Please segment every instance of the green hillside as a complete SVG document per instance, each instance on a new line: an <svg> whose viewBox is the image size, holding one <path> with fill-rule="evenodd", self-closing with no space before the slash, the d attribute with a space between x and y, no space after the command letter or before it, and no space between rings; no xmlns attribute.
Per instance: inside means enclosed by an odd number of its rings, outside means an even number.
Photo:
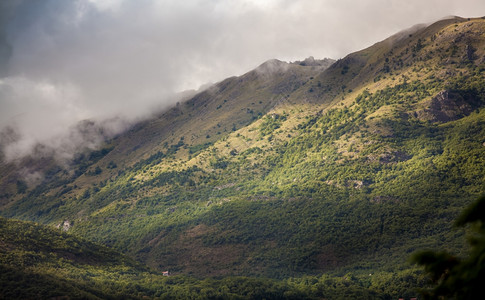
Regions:
<svg viewBox="0 0 485 300"><path fill-rule="evenodd" d="M114 299L124 295L133 295L129 298L138 298L136 289L130 286L129 282L136 278L146 276L146 268L112 250L52 229L28 222L15 221L0 218L0 279L1 283L0 292L0 299L46 299L54 297L68 297L76 299Z"/></svg>
<svg viewBox="0 0 485 300"><path fill-rule="evenodd" d="M109 246L158 271L169 269L174 274L204 278L232 276L266 277L281 280L270 282L294 288L286 294L299 293L312 286L314 291L347 284L349 291L369 293L368 298L413 295L412 289L424 286L423 275L407 261L413 252L424 249L441 249L460 255L465 252L463 231L453 230L452 223L460 211L485 191L485 19L454 18L412 31L406 31L335 62L307 60L293 64L272 60L244 75L227 79L156 117L138 124L125 133L107 142L101 150L80 152L68 167L59 165L55 158L27 158L14 164L2 163L0 185L2 189L0 214L7 217L34 221L53 226L70 222L69 231L88 240ZM43 182L32 186L18 173L20 169L43 173ZM299 296L325 297L325 293L315 292Z"/></svg>
<svg viewBox="0 0 485 300"><path fill-rule="evenodd" d="M34 223L0 218L0 299L209 299L244 299L248 298L273 299L313 298L315 293L306 292L304 284L278 282L270 279L253 279L245 277L232 277L218 280L212 279L201 280L180 276L164 276L159 272L153 272L111 249L87 241L66 233ZM366 291L363 287L356 286L351 292ZM328 290L328 294L336 294L335 288Z"/></svg>

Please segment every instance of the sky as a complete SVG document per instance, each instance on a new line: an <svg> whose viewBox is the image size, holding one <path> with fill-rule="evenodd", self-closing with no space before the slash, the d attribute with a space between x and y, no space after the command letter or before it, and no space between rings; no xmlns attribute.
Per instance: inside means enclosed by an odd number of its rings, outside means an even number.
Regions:
<svg viewBox="0 0 485 300"><path fill-rule="evenodd" d="M199 87L209 82L218 82L229 76L240 75L273 58L288 61L302 60L308 56L339 59L350 53L367 47L399 31L420 23L430 23L451 15L470 17L485 16L485 1L480 0L217 0L3 0L0 4L0 139L6 159L14 159L30 153L38 143L48 144L53 148L63 147L71 141L70 149L85 146L76 126L79 121L90 119L110 129L106 132L114 134L126 128L127 124L173 104L176 100L174 93Z"/></svg>

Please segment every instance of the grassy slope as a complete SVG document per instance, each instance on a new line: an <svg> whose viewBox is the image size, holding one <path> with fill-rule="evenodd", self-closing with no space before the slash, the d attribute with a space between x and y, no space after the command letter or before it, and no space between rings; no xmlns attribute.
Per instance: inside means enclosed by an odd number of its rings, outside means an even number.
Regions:
<svg viewBox="0 0 485 300"><path fill-rule="evenodd" d="M155 272L151 272L124 256L112 250L63 232L34 223L0 218L0 299L191 299L320 299L324 297L333 299L355 297L373 299L399 295L416 295L412 291L406 292L409 288L408 276L416 277L424 283L422 276L414 271L409 272L393 273L393 279L383 274L372 279L355 277L350 274L339 277L331 276L309 277L279 281L265 278L229 277L218 279L209 278L200 280L180 275L167 277Z"/></svg>
<svg viewBox="0 0 485 300"><path fill-rule="evenodd" d="M0 204L3 210L9 210L9 206L18 206L28 191L32 197L40 196L48 198L47 202L57 207L82 196L87 189L106 184L107 180L115 178L121 170L131 167L142 159L146 159L160 151L173 153L178 151L186 158L187 153L203 149L232 132L246 126L286 100L287 95L305 84L313 76L321 72L326 66L319 67L285 63L274 60L265 63L256 69L241 76L229 78L211 87L207 90L155 117L135 125L127 132L112 140L101 149L90 153L85 151L76 157L66 171L64 166L58 167L54 158L46 157L44 153L36 158L26 158L13 164L4 162L0 163L0 170L3 175L0 179ZM45 175L45 179L39 186L20 193L18 182L25 184L23 175L37 172ZM22 208L14 214L20 218L23 210L38 210L45 216L45 210L50 210L50 207L31 207L31 203L27 203L28 209ZM175 164L166 163L166 167L172 168ZM101 173L96 174L96 167L100 167ZM75 211L79 211L78 205ZM30 215L27 219L33 219Z"/></svg>
<svg viewBox="0 0 485 300"><path fill-rule="evenodd" d="M101 174L84 175L56 188L31 194L4 210L3 214L55 224L67 219L74 222L73 232L117 248L157 268L201 276L237 274L265 275L276 277L350 269L356 273L391 272L407 267L406 259L413 250L425 247L440 247L460 251L461 233L450 231L450 223L460 209L483 191L485 118L483 107L484 40L480 32L484 31L484 19L443 21L409 35L399 35L342 59L324 72L298 66L280 69L272 76L262 76L257 71L221 82L215 90L202 94L168 112L161 118L141 124L126 135L113 141L109 152L96 161L89 161L91 172L97 165L103 170ZM459 107L443 103L437 113L433 99L443 90L448 90ZM471 45L475 51L468 58L466 45ZM107 168L110 161L118 162L116 168ZM60 192L71 185L73 189L65 193ZM42 199L36 207L32 199ZM447 119L438 112L448 111Z"/></svg>
<svg viewBox="0 0 485 300"><path fill-rule="evenodd" d="M131 298L141 298L142 293L137 296L136 290L130 289L128 282L138 277L143 277L148 274L145 268L126 257L112 250L55 230L32 223L4 219L0 217L0 256L1 280L0 299L32 299L67 296L76 299L100 299L116 298L122 295Z"/></svg>
<svg viewBox="0 0 485 300"><path fill-rule="evenodd" d="M278 299L315 298L313 294L306 292L307 286L303 283L285 283L263 278L257 279L242 277L234 277L217 280L198 280L182 276L163 277L159 272L152 272L128 258L110 249L45 226L29 222L0 218L0 299L202 299L240 299L253 298ZM366 292L362 286L355 284L352 293ZM331 294L336 292L334 288L326 292Z"/></svg>
<svg viewBox="0 0 485 300"><path fill-rule="evenodd" d="M130 251L155 266L168 266L182 271L201 275L254 273L275 276L315 270L326 270L364 260L381 264L383 255L390 257L391 267L398 261L404 264L406 254L419 247L448 245L453 248L457 238L448 225L459 210L483 189L483 150L480 138L483 134L483 111L477 111L465 118L448 122L433 122L416 116L427 109L430 99L446 88L466 97L469 90L474 91L473 99L466 99L473 110L483 104L480 67L463 59L463 50L448 49L439 39L452 40L462 33L452 20L451 25L442 23L392 47L387 43L378 44L376 52L396 63L387 71L374 60L360 68L367 79L373 69L377 79L353 88L359 91L369 89L369 95L345 91L344 100L332 110L309 116L316 108L289 104L276 108L273 113L228 136L186 163L184 157L173 157L171 166L164 161L146 164L138 171L129 175L136 192L137 202L121 201L91 219L96 224L110 215L125 215L114 224L121 227L127 220L141 232L149 233L141 239L113 238L112 244ZM470 41L476 49L483 49L483 41L469 33ZM342 71L337 64L322 75L322 80ZM318 83L311 94L307 88L294 92L300 97L310 98L317 88ZM484 26L481 20L472 25L461 24L464 28ZM429 39L421 41L423 49L416 49L417 40L425 37ZM81 232L89 232L89 224L78 227ZM106 240L98 230L93 237ZM438 51L442 56L427 55L431 51ZM130 235L130 231L121 231L120 236ZM478 58L483 57L483 50L475 54ZM464 48L465 43L453 46ZM455 78L461 72L463 76Z"/></svg>

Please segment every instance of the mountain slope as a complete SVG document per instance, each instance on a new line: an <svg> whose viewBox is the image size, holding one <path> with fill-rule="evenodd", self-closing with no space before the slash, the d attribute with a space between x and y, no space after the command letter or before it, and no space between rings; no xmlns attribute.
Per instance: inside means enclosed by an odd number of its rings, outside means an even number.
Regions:
<svg viewBox="0 0 485 300"><path fill-rule="evenodd" d="M204 277L222 275L263 275L279 278L326 272L389 273L408 268L406 258L416 249L438 247L460 252L463 232L451 231L451 222L462 208L484 191L485 157L485 89L483 85L485 66L485 20L453 18L397 35L366 49L349 55L326 68L310 61L289 64L273 60L240 77L230 78L155 118L139 124L126 133L112 140L101 150L81 155L72 163L72 173L55 167L55 159L44 163L52 166L41 186L33 187L23 186L20 178L3 176L2 181L11 192L7 193L1 215L33 220L54 225L69 220L73 225L70 230L88 239L109 245L155 268ZM13 165L3 165L15 171Z"/></svg>
<svg viewBox="0 0 485 300"><path fill-rule="evenodd" d="M248 297L254 298L275 299L313 298L314 296L295 284L288 284L263 278L255 279L240 277L227 278L220 280L201 280L180 276L163 276L161 272L152 272L115 251L60 231L33 223L0 218L0 299L206 299L210 298L225 299L244 299ZM362 287L355 284L351 293L369 293ZM326 293L337 293L334 289Z"/></svg>
<svg viewBox="0 0 485 300"><path fill-rule="evenodd" d="M141 276L146 273L146 269L131 260L112 250L49 228L44 227L28 222L15 221L0 218L0 260L1 278L0 299L27 299L57 297L62 297L90 299L113 299L123 295L130 298L137 298L133 290L129 290L126 282L132 279L135 273ZM108 269L111 274L107 274Z"/></svg>
<svg viewBox="0 0 485 300"><path fill-rule="evenodd" d="M28 186L38 187L41 182L45 190L55 191L63 200L80 194L87 187L100 184L104 181L116 175L120 169L131 166L137 162L161 151L175 152L189 148L190 152L205 148L217 140L236 130L249 124L269 111L279 103L284 102L287 94L305 84L309 79L329 66L334 61L328 60L312 60L290 64L275 60L269 61L242 76L229 78L211 87L192 98L146 121L140 122L123 134L111 140L99 150L92 152L88 149L82 149L67 166L65 161L50 154L44 145L39 145L33 155L11 163L2 158L0 185L3 191L0 195L0 205L5 206L20 199ZM102 127L93 122L87 121L78 125L80 133L104 136ZM96 173L96 167L102 168L103 173Z"/></svg>

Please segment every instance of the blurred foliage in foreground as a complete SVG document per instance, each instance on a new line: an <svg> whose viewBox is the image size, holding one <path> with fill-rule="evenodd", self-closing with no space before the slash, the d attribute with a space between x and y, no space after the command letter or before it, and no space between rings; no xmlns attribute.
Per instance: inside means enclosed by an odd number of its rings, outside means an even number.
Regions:
<svg viewBox="0 0 485 300"><path fill-rule="evenodd" d="M477 299L482 298L485 290L483 285L485 282L485 194L466 209L456 221L456 226L467 226L470 232L468 241L470 245L469 255L463 259L452 255L446 252L438 252L428 251L420 252L414 255L413 260L423 266L436 284L434 288L423 292L425 297L431 299Z"/></svg>

